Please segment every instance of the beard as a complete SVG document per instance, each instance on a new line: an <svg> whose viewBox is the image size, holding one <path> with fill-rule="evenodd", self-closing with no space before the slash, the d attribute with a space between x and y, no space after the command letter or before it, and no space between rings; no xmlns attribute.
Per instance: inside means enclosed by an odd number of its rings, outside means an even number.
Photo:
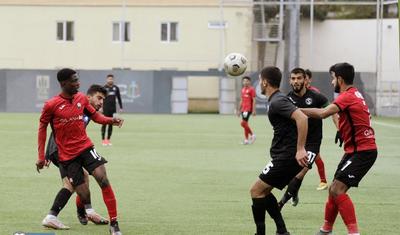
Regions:
<svg viewBox="0 0 400 235"><path fill-rule="evenodd" d="M301 91L304 87L304 83L302 83L302 85L301 83L299 87L297 87L293 85L292 86L293 91L296 93L302 92Z"/></svg>
<svg viewBox="0 0 400 235"><path fill-rule="evenodd" d="M334 87L334 92L339 93L340 93L340 87L338 83L336 82L335 86Z"/></svg>

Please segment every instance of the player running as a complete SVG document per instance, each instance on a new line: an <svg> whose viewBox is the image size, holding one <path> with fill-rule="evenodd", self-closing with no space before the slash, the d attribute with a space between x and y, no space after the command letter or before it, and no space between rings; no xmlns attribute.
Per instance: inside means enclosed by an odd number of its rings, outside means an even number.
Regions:
<svg viewBox="0 0 400 235"><path fill-rule="evenodd" d="M322 138L322 120L318 119L308 118L308 132L305 149L307 150L309 165L305 168L291 180L282 198L279 203L281 209L287 201L292 197L293 203L292 201L293 206L296 206L298 202L298 192L304 177L308 171L312 166L313 162L316 161L318 155L319 155ZM327 98L321 94L312 90L306 88L306 81L305 83L306 72L301 68L296 68L291 71L290 78L290 83L292 87L292 91L287 95L298 108L319 108L326 107L329 103ZM321 182L326 182L325 172L323 175L320 174Z"/></svg>
<svg viewBox="0 0 400 235"><path fill-rule="evenodd" d="M91 214L90 197L90 193L84 179L83 167L94 177L100 186L102 191L103 199L106 205L110 219L110 233L113 235L121 235L117 220L117 212L116 201L114 193L107 177L106 170L104 165L107 161L97 153L91 141L87 136L84 122L82 120L85 114L97 123L104 124L110 124L122 126L123 120L119 118L108 118L97 112L90 104L86 96L78 91L80 85L78 74L74 70L65 68L60 70L56 75L61 87L61 93L47 101L44 106L41 114L38 135L38 158L36 165L38 170L42 169L46 164L47 167L50 162L45 159L45 154L44 150L46 139L46 132L48 124L50 123L58 150L59 156L59 166L61 170L66 172L67 178L85 206L87 214Z"/></svg>
<svg viewBox="0 0 400 235"><path fill-rule="evenodd" d="M344 149L345 153L336 170L333 181L329 188L329 194L325 209L325 220L323 225L317 235L321 235L332 234L333 226L339 212L347 228L349 235L359 235L359 231L354 206L352 201L347 193L350 187L358 187L359 183L373 165L377 157L377 146L375 142L375 138L374 131L371 126L370 113L367 105L362 95L353 85L355 72L353 66L347 63L338 63L333 68L333 77L332 84L335 88L335 92L340 92L339 96L335 99L333 103L322 109L311 108L301 109L309 117L322 119L337 113L339 114L339 130L344 142Z"/></svg>
<svg viewBox="0 0 400 235"><path fill-rule="evenodd" d="M265 235L265 212L267 211L276 224L276 235L289 235L275 196L271 192L273 188L283 189L302 169L308 165L307 156L305 145L308 127L307 116L302 113L290 100L286 95L279 91L279 88L282 75L278 67L265 67L260 74L260 81L261 93L268 96L269 105L267 106L268 117L274 131L274 135L270 150L271 160L262 171L255 183L251 186L250 193L253 201L252 208L253 216L257 231L256 235Z"/></svg>
<svg viewBox="0 0 400 235"><path fill-rule="evenodd" d="M116 98L118 101L119 106L120 108L121 113L122 111L122 103L120 93L118 86L114 85L114 75L110 74L108 74L106 80L106 84L104 87L107 91L107 95L104 101L103 110L103 114L107 117L112 117L117 113ZM107 138L105 137L106 135L106 127L107 125L102 125L101 131L102 141L102 145L105 146L111 146L112 144L110 140L112 135L113 129L113 125L108 124L108 126Z"/></svg>
<svg viewBox="0 0 400 235"><path fill-rule="evenodd" d="M47 216L43 219L42 224L43 226L55 229L69 229L69 227L65 226L57 217L60 212L64 207L74 192L73 188L66 175L66 172L59 168L61 177L63 183L63 187L58 193L55 198L54 202ZM77 216L79 221L82 225L86 225L89 220L96 224L100 225L104 224L104 225L108 224L108 220L99 215L93 210L91 214L87 214L85 210L85 206L81 202L79 195L76 196ZM92 85L87 92L87 97L91 106L98 110L102 108L103 102L107 92L102 86L98 85ZM49 139L47 146L46 151L45 159L52 162L56 167L59 167L59 159L57 146L55 142L53 133L51 133ZM89 178L87 170L83 170L84 174L84 182L89 185ZM83 121L86 127L89 124L90 120L89 116L83 115Z"/></svg>
<svg viewBox="0 0 400 235"><path fill-rule="evenodd" d="M251 115L252 115L256 116L256 112L255 105L256 101L255 100L256 93L254 88L251 85L251 78L247 76L243 76L242 81L243 87L241 91L241 100L239 104L240 115L239 113L237 114L241 116L242 119L241 124L244 130L244 137L245 137L242 143L242 144L246 145L254 143L256 137L255 135L249 126L248 122Z"/></svg>

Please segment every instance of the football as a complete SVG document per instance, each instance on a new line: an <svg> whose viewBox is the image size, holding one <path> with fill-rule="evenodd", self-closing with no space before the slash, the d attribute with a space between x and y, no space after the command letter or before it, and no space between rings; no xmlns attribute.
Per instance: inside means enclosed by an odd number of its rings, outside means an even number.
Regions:
<svg viewBox="0 0 400 235"><path fill-rule="evenodd" d="M243 74L246 70L247 66L247 58L241 54L239 53L229 53L231 54L227 55L224 61L224 65L225 71L226 73L232 76L239 76Z"/></svg>

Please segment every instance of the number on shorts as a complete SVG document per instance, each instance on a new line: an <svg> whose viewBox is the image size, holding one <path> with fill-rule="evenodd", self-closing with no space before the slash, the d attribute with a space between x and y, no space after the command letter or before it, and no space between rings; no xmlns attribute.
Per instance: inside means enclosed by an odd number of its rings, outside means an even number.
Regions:
<svg viewBox="0 0 400 235"><path fill-rule="evenodd" d="M269 169L273 167L273 163L271 162L269 162L262 171L263 174L266 174L271 170Z"/></svg>
<svg viewBox="0 0 400 235"><path fill-rule="evenodd" d="M97 153L95 149L94 149L90 150L91 155L95 158L93 159L95 159L99 161L101 160L101 156Z"/></svg>
<svg viewBox="0 0 400 235"><path fill-rule="evenodd" d="M310 152L312 151L307 151L308 164L311 165L312 165L315 160L316 156L316 153Z"/></svg>
<svg viewBox="0 0 400 235"><path fill-rule="evenodd" d="M341 168L341 172L342 171L352 163L352 161L348 160L345 165Z"/></svg>

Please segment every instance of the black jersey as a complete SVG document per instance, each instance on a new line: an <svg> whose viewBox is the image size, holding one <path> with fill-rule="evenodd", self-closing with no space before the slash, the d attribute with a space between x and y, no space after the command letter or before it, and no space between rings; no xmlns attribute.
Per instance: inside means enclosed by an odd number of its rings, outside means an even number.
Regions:
<svg viewBox="0 0 400 235"><path fill-rule="evenodd" d="M291 119L291 115L297 108L287 96L278 90L269 97L269 102L267 107L268 117L271 124L273 128L274 134L270 150L271 157L274 158L287 159L294 158L296 153L297 147L297 129L295 121Z"/></svg>
<svg viewBox="0 0 400 235"><path fill-rule="evenodd" d="M307 89L305 94L301 97L297 96L293 91L289 92L288 96L292 101L298 108L321 108L326 107L329 103L327 98L322 94L312 90ZM322 139L322 120L320 119L308 118L308 133L306 142L306 146L316 145L320 146Z"/></svg>
<svg viewBox="0 0 400 235"><path fill-rule="evenodd" d="M104 87L107 91L107 95L104 101L103 108L104 112L107 113L111 112L114 113L116 112L116 99L118 99L118 102L121 109L122 109L122 104L119 87L115 85L110 86L106 85Z"/></svg>

